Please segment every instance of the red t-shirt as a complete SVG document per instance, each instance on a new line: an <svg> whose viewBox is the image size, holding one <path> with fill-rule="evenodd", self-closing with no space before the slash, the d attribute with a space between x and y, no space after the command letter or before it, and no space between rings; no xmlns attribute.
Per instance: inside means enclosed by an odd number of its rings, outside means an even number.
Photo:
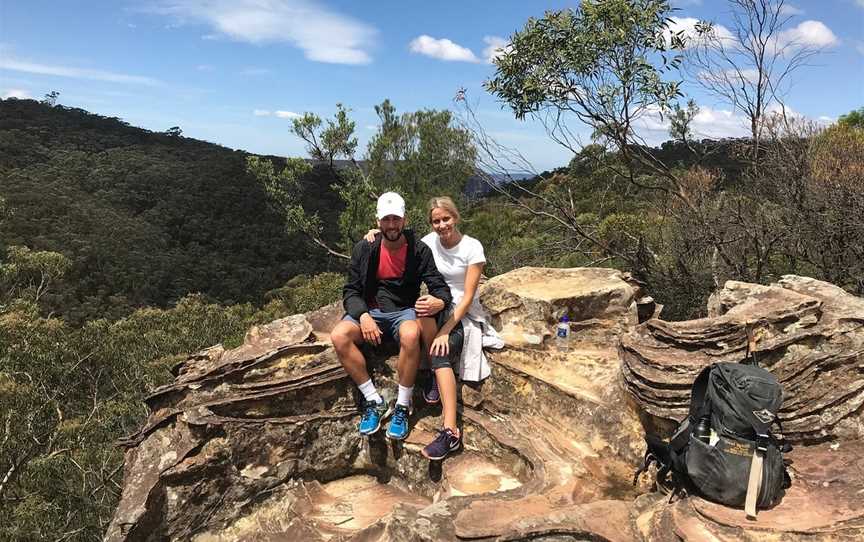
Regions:
<svg viewBox="0 0 864 542"><path fill-rule="evenodd" d="M401 247L393 251L389 250L382 244L380 254L377 272L377 280L397 279L401 278L404 273L407 255L407 243L404 243Z"/></svg>

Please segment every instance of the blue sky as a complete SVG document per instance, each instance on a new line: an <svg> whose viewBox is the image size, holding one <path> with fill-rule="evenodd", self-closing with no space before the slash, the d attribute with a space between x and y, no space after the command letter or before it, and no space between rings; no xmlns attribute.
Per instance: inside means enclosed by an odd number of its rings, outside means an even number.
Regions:
<svg viewBox="0 0 864 542"><path fill-rule="evenodd" d="M575 6L577 2L486 1L432 2L281 0L159 0L131 2L0 0L0 97L40 97L52 90L60 91L60 103L123 119L131 124L158 131L177 125L189 136L252 152L283 155L303 155L303 146L289 131L291 116L308 110L329 117L338 101L352 109L362 143L371 134L375 121L373 106L388 97L400 111L451 107L457 90L464 86L487 131L505 144L518 148L540 170L567 164L571 153L551 143L537 123L517 121L482 89L482 83L495 72L487 56L531 16L541 16L544 10ZM827 122L864 104L864 0L799 0L788 3L789 27L799 41L821 45L825 52L797 74L786 101L795 113ZM699 136L742 135L741 118L727 106L691 87L684 88L703 107L695 127ZM683 28L697 19L711 19L722 25L729 23L728 10L722 0L678 0L675 16ZM655 143L664 139L662 125L646 121L644 136Z"/></svg>

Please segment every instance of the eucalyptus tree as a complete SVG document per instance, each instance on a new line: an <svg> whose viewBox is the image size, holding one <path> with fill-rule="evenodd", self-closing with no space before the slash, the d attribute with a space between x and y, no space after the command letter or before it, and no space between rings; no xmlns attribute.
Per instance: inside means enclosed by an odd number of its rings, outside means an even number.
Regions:
<svg viewBox="0 0 864 542"><path fill-rule="evenodd" d="M400 192L406 199L410 221L416 223L424 222L423 204L429 196L441 194L460 196L468 179L474 172L475 150L469 133L457 124L450 111L424 110L399 115L388 99L375 107L379 122L362 156L358 156L358 141L355 122L349 116L350 111L339 103L334 118L324 121L316 114L307 112L293 121L292 133L304 141L310 161L300 158L289 158L283 168L278 171L270 160L257 157L248 157L247 168L261 183L268 195L269 202L284 218L287 231L303 233L315 244L333 256L349 260L350 247L371 227L375 227L374 202L379 194L389 190ZM336 248L326 242L324 233L330 225L324 224L318 214L305 208L302 202L304 191L313 189L302 182L316 163L325 165L334 181L331 187L340 197L344 205L337 222L342 242Z"/></svg>
<svg viewBox="0 0 864 542"><path fill-rule="evenodd" d="M552 140L577 154L584 143L577 134L581 125L592 130L591 139L616 155L616 160L604 160L603 167L612 174L643 190L665 194L693 209L696 205L686 179L664 164L652 153L639 133L640 122L669 114L681 95L681 81L677 74L685 44L683 32L672 32L670 16L672 9L666 0L585 0L578 8L546 12L542 18L530 18L522 29L512 35L508 44L493 61L497 71L484 87L510 108L517 119L532 118L541 121ZM546 214L578 239L622 259L638 272L646 274L656 257L644 238L635 238L628 249L604 239L599 224L587 224L566 195L546 198ZM490 154L495 150L481 145Z"/></svg>

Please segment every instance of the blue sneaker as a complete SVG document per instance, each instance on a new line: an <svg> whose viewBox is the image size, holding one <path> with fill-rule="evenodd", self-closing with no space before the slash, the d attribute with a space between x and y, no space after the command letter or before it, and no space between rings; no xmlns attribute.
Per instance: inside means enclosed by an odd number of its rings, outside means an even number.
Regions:
<svg viewBox="0 0 864 542"><path fill-rule="evenodd" d="M449 454L458 450L461 446L461 437L454 434L452 430L448 429L441 429L434 440L421 451L422 455L427 458L434 461L443 459Z"/></svg>
<svg viewBox="0 0 864 542"><path fill-rule="evenodd" d="M404 440L409 434L408 420L409 412L409 407L397 404L390 422L386 435L388 438L396 440Z"/></svg>
<svg viewBox="0 0 864 542"><path fill-rule="evenodd" d="M380 429L382 421L390 414L389 403L383 399L381 402L370 401L364 402L363 412L359 426L359 430L360 434L365 436L374 434Z"/></svg>

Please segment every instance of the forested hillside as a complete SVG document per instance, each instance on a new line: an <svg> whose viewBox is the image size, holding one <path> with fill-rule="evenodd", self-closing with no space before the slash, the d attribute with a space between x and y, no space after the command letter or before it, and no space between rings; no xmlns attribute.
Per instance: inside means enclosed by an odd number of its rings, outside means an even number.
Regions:
<svg viewBox="0 0 864 542"><path fill-rule="evenodd" d="M341 271L344 264L329 261L323 252L309 249L299 234L286 234L281 218L267 207L263 189L246 170L246 153L169 133L156 133L130 126L119 119L96 115L82 110L43 104L33 100L0 100L0 194L11 211L0 229L0 252L13 245L28 246L31 250L60 252L71 264L61 283L53 286L42 298L43 308L76 324L95 317L119 318L142 306L166 307L190 292L199 292L219 303L261 302L264 292L282 286L290 277L333 269ZM324 222L335 224L342 203L329 187L332 179L324 168L317 168L303 178L304 205L320 214Z"/></svg>

